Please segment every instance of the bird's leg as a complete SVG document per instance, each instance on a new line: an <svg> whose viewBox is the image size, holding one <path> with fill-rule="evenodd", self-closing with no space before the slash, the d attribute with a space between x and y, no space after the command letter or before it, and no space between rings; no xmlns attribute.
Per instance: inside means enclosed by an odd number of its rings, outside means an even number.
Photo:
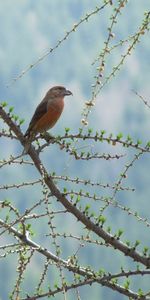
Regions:
<svg viewBox="0 0 150 300"><path fill-rule="evenodd" d="M45 139L46 142L50 142L50 140L54 140L55 137L48 133L49 132L45 132L41 134L41 138Z"/></svg>
<svg viewBox="0 0 150 300"><path fill-rule="evenodd" d="M41 133L39 137L42 139L44 139L46 142L47 143L40 146L39 147L37 150L37 152L38 154L43 151L44 147L45 149L46 144L54 143L55 139L55 137L50 134L49 133L45 131L44 133Z"/></svg>

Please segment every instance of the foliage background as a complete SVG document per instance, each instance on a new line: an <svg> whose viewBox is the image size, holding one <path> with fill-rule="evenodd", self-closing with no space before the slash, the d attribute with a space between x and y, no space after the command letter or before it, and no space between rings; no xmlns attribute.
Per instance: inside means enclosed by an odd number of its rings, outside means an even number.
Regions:
<svg viewBox="0 0 150 300"><path fill-rule="evenodd" d="M101 49L106 35L110 14L110 9L103 10L100 14L94 16L74 33L57 49L40 64L14 83L11 81L28 65L33 62L60 39L71 27L76 22L87 12L101 4L101 1L79 0L54 0L50 1L46 0L32 1L4 0L0 5L0 34L1 38L0 49L0 60L1 70L0 74L1 100L8 101L10 105L15 106L16 113L26 120L23 126L24 132L27 127L34 110L48 88L56 84L66 85L74 94L73 99L66 99L66 105L64 113L57 125L52 131L53 134L63 133L65 127L70 127L74 132L80 127L81 115L85 100L90 99L91 95L91 86L94 80L96 66L90 66ZM109 133L123 132L125 136L130 133L133 138L145 141L149 139L149 112L143 104L132 91L132 88L149 99L149 63L150 59L149 42L149 34L143 37L142 42L128 59L120 72L102 91L97 100L97 104L90 115L89 120L89 126L96 130L104 129ZM131 169L125 183L135 188L137 193L125 193L118 196L120 202L141 213L143 217L149 218L149 196L150 192L149 177L150 163L146 155ZM141 22L145 10L149 8L149 0L140 1L132 0L128 4L119 19L115 34L118 39L122 39L129 34L133 33ZM124 238L139 239L149 246L148 235L148 229L144 224L139 226L136 220L128 218L126 214L120 214L119 210L113 209L108 212L108 220L113 226L114 230L122 226L126 232ZM96 161L91 163L80 164L80 175L106 182L113 182L122 170L122 165L118 162L110 162L108 168L101 163L101 167ZM50 169L64 175L78 175L79 164L61 153L57 147L45 150L44 157L45 162L50 165ZM111 256L106 251L100 250L91 257L88 247L84 253L80 253L82 262L88 262L106 268L108 264L113 273L123 263L128 268L130 264L130 260L124 257L118 257L118 266L111 260ZM13 262L8 260L0 263L0 298L5 300L13 284ZM13 190L1 194L1 198L11 198L20 210L25 210L27 200L32 202L39 195L39 190L33 188L31 198L31 190L25 189L16 194ZM85 296L88 292L89 298L96 299L106 297L119 300L124 298L108 290L98 287L90 291L90 286L82 289L81 295ZM23 168L16 167L5 168L4 176L1 180L1 184L12 183L12 178L16 178L20 182L25 176ZM8 147L6 141L0 141L0 153L2 157L21 151L21 147L16 144ZM73 224L70 217L60 224L64 231ZM108 69L119 59L119 49L110 59ZM39 272L41 263L36 258L33 265L35 274ZM66 241L65 250L68 254L72 251L73 243ZM37 229L40 234L35 238L40 240L44 228L44 223ZM72 232L77 233L81 226L77 225ZM37 173L32 172L29 179L33 178ZM148 286L149 282L144 280L143 285ZM29 278L27 285L32 283ZM133 154L127 153L129 158ZM103 151L108 148L102 147ZM136 281L137 287L140 282ZM90 144L85 147L92 147Z"/></svg>

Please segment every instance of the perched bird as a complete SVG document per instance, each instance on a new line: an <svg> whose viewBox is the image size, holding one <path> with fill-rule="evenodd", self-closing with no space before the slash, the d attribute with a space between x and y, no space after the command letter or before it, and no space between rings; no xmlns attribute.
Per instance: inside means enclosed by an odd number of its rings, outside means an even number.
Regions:
<svg viewBox="0 0 150 300"><path fill-rule="evenodd" d="M72 95L72 92L66 89L65 87L61 86L55 86L51 88L50 88L44 98L41 102L37 107L33 116L31 120L28 128L24 136L28 138L30 142L34 139L37 134L40 133L44 132L53 127L59 119L64 107L64 97L67 96Z"/></svg>

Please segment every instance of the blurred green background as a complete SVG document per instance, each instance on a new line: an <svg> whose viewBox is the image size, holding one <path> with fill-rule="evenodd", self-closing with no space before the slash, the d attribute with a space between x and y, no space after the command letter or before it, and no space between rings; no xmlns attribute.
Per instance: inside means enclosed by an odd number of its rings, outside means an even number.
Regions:
<svg viewBox="0 0 150 300"><path fill-rule="evenodd" d="M26 0L6 0L0 2L0 64L1 68L0 77L0 100L8 102L10 106L15 106L15 113L25 120L22 131L25 131L36 106L50 87L56 84L64 85L73 92L73 98L67 98L64 112L59 122L52 131L53 135L64 134L64 127L70 127L73 132L77 132L81 125L82 113L84 102L91 98L91 86L94 82L94 76L96 72L96 66L91 65L103 47L103 42L105 41L112 11L112 7L106 8L80 26L77 31L72 33L64 43L38 65L29 71L20 79L13 83L12 79L17 77L27 66L31 64L57 43L71 27L75 23L88 12L101 5L103 1L77 0L51 0L40 0L36 1ZM149 48L150 33L144 36L117 76L102 90L97 99L97 103L89 117L89 126L96 130L105 129L108 134L121 132L125 135L130 134L135 140L139 138L144 142L149 140L149 129L150 119L148 110L132 91L133 89L139 92L148 100L150 95L149 80L150 53ZM126 150L126 158L121 162L80 162L72 160L55 146L51 149L46 149L43 158L50 171L54 171L58 174L81 177L104 182L115 182L124 167L125 162L130 160L133 153ZM150 162L146 154L142 159L138 161L129 173L125 184L136 188L136 193L120 192L117 200L137 211L144 217L149 218L149 197L150 193L149 174ZM134 33L142 22L144 12L150 8L148 0L132 0L127 5L119 19L114 31L117 40L123 39ZM141 240L144 244L149 246L150 242L146 239L150 230L143 224L137 223L136 219L132 218L116 209L110 209L106 214L108 218L108 225L111 225L114 231L119 227L124 228L125 232L124 239ZM100 248L96 250L86 247L81 252L81 265L90 264L94 267L104 267L108 271L117 272L122 264L128 269L131 264L131 260L121 256L111 259L111 254ZM32 187L32 191L27 189L17 191L13 190L1 192L1 201L5 198L11 199L21 212L38 199L40 189ZM0 262L0 299L8 299L8 294L11 290L14 282L15 272L14 263L10 257ZM24 169L19 166L4 168L1 178L1 184L20 182L26 178L38 178L37 172L28 168ZM81 299L105 299L103 298L122 300L123 296L104 288L95 285L81 289ZM0 157L6 158L23 150L17 143L11 143L4 139L0 139ZM37 274L40 273L42 263L37 256L34 262L34 269L30 270L25 282L25 286L31 289L35 287ZM64 224L64 231L72 227L72 232L78 234L82 227L76 224L70 215ZM110 69L119 62L120 48L109 58L107 68ZM66 240L63 246L65 258L73 252L73 243ZM39 223L35 229L40 233L36 238L42 241L45 225L43 220L42 227ZM140 277L134 283L138 290L139 284L148 289L149 285L149 280L142 281ZM100 152L109 151L109 147L103 144L99 150ZM76 299L75 293L69 293L69 299ZM124 154L123 149L118 147L114 152L119 151ZM6 240L1 237L0 244L4 244ZM97 194L103 194L97 188ZM96 146L89 144L89 149ZM61 219L57 223L62 226ZM61 299L60 294L55 299ZM4 123L0 122L1 129ZM108 196L105 190L104 195Z"/></svg>

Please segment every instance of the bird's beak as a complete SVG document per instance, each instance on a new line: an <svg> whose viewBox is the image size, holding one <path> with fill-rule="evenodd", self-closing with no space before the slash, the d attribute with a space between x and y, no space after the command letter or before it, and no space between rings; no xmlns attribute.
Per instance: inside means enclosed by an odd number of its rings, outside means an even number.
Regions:
<svg viewBox="0 0 150 300"><path fill-rule="evenodd" d="M73 95L71 91L67 90L65 92L65 96Z"/></svg>

